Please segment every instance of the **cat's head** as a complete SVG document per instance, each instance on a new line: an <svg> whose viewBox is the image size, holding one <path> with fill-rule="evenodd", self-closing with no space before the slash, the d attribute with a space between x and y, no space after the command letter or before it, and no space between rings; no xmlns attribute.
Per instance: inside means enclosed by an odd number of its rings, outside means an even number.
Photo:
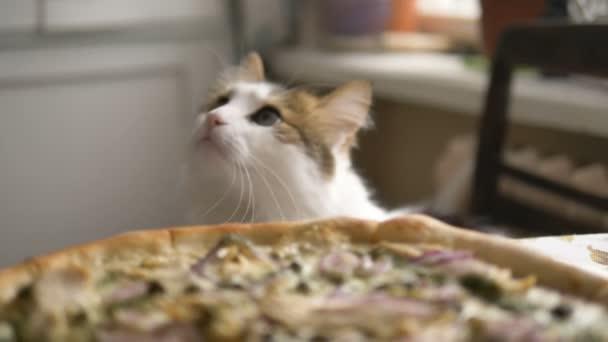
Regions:
<svg viewBox="0 0 608 342"><path fill-rule="evenodd" d="M195 155L207 164L227 165L238 163L244 166L254 163L262 163L272 166L288 163L313 165L321 178L329 179L333 177L338 161L349 160L352 147L356 144L357 131L369 124L368 114L371 102L371 88L367 82L355 81L347 83L325 95L318 95L301 88L288 89L265 80L263 62L257 53L251 53L234 69L227 72L220 78L207 103L199 114L193 142Z"/></svg>

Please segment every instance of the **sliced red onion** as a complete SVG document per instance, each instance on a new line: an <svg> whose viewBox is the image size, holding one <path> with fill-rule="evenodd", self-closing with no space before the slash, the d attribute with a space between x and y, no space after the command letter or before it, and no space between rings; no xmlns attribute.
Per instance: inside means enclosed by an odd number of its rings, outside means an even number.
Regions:
<svg viewBox="0 0 608 342"><path fill-rule="evenodd" d="M200 276L204 276L205 269L208 264L213 261L217 259L217 255L220 250L225 247L232 244L241 244L247 247L247 250L251 253L253 257L265 262L270 263L270 262L263 254L259 252L253 244L248 240L242 237L237 235L230 234L223 237L206 255L201 258L191 266L190 270L195 274Z"/></svg>
<svg viewBox="0 0 608 342"><path fill-rule="evenodd" d="M124 328L102 329L99 330L95 333L96 341L103 342L196 342L203 341L202 337L193 325L180 323L176 323L151 332L140 332Z"/></svg>
<svg viewBox="0 0 608 342"><path fill-rule="evenodd" d="M207 265L212 261L217 259L217 255L220 250L228 245L242 240L243 238L230 234L221 238L215 246L209 250L207 254L202 257L196 262L191 266L190 270L197 275L204 276L204 272Z"/></svg>
<svg viewBox="0 0 608 342"><path fill-rule="evenodd" d="M393 266L392 259L388 257L384 257L377 260L373 261L370 256L366 255L361 258L361 261L357 269L357 273L364 276L371 276L381 274L386 272L390 270Z"/></svg>
<svg viewBox="0 0 608 342"><path fill-rule="evenodd" d="M383 294L376 293L363 296L344 296L330 297L322 306L321 310L338 311L346 311L359 309L368 310L374 307L374 312L396 314L404 315L422 318L427 318L431 317L437 313L437 309L432 304L414 299L393 297Z"/></svg>
<svg viewBox="0 0 608 342"><path fill-rule="evenodd" d="M190 267L190 271L197 275L204 276L205 269L208 264L213 260L217 259L217 252L224 246L221 242L212 248L209 252L198 260Z"/></svg>
<svg viewBox="0 0 608 342"><path fill-rule="evenodd" d="M120 309L115 312L114 319L120 324L127 327L136 327L142 331L150 331L158 329L168 323L169 318L164 313L156 311L144 312L128 309Z"/></svg>
<svg viewBox="0 0 608 342"><path fill-rule="evenodd" d="M321 259L320 264L320 270L327 275L335 277L341 277L346 276L353 273L353 272L358 266L360 262L359 257L354 254L350 252L344 251L334 251Z"/></svg>
<svg viewBox="0 0 608 342"><path fill-rule="evenodd" d="M495 267L491 265L485 263L473 258L464 259L459 262L451 263L442 263L441 268L447 272L452 275L458 276L462 276L468 274L487 274L495 271Z"/></svg>
<svg viewBox="0 0 608 342"><path fill-rule="evenodd" d="M247 292L254 298L260 298L264 295L267 288L270 283L279 279L284 276L288 275L289 271L288 267L284 267L266 276L262 279L252 284L247 288Z"/></svg>
<svg viewBox="0 0 608 342"><path fill-rule="evenodd" d="M460 296L462 292L460 287L454 284L449 284L436 289L433 294L433 300L437 302L451 302L457 300Z"/></svg>
<svg viewBox="0 0 608 342"><path fill-rule="evenodd" d="M352 330L344 330L337 334L337 336L333 336L332 341L337 342L358 342L365 341L369 340L363 333L358 331L353 328Z"/></svg>
<svg viewBox="0 0 608 342"><path fill-rule="evenodd" d="M472 259L473 253L470 251L453 251L437 250L433 250L424 253L421 255L410 260L410 262L415 263L426 265L437 265L449 263L456 261Z"/></svg>
<svg viewBox="0 0 608 342"><path fill-rule="evenodd" d="M493 341L493 340L509 342L527 341L528 342L543 342L548 340L542 336L541 330L537 323L530 319L522 318L517 318L505 321L489 323L485 332L488 339Z"/></svg>
<svg viewBox="0 0 608 342"><path fill-rule="evenodd" d="M338 286L329 294L330 299L331 298L346 298L351 296L351 292L349 290L348 292L347 286L344 285L346 284L342 284Z"/></svg>
<svg viewBox="0 0 608 342"><path fill-rule="evenodd" d="M104 301L107 303L117 303L133 299L140 297L144 295L148 292L149 286L149 282L142 280L135 280L127 283L118 285L117 287L106 296Z"/></svg>

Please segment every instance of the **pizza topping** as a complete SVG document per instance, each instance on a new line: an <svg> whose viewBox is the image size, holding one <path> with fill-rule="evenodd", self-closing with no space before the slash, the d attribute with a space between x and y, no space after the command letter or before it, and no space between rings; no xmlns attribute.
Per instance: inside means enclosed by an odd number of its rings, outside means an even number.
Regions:
<svg viewBox="0 0 608 342"><path fill-rule="evenodd" d="M154 331L144 332L123 328L101 329L97 331L95 337L98 342L134 342L138 341L163 342L198 342L203 340L202 338L194 326L190 324L177 323L175 324L168 325Z"/></svg>
<svg viewBox="0 0 608 342"><path fill-rule="evenodd" d="M359 266L356 270L357 274L364 277L369 277L378 275L387 272L392 269L393 265L392 259L386 256L378 256L375 261L370 255L364 255Z"/></svg>
<svg viewBox="0 0 608 342"><path fill-rule="evenodd" d="M165 289L163 285L160 282L156 281L153 280L148 283L148 287L147 292L148 294L153 295L161 294L165 293Z"/></svg>
<svg viewBox="0 0 608 342"><path fill-rule="evenodd" d="M550 341L542 336L542 331L538 325L532 320L524 318L514 318L503 321L487 324L484 328L485 330L484 335L484 340L493 341L507 341L505 342L514 341L512 342L521 341L533 341L535 342Z"/></svg>
<svg viewBox="0 0 608 342"><path fill-rule="evenodd" d="M216 245L212 248L211 248L207 254L198 260L195 264L191 266L191 271L199 275L203 275L205 270L206 265L216 258L219 251L224 247L233 243L238 243L242 241L242 238L239 236L231 234L227 234L227 235L220 239Z"/></svg>
<svg viewBox="0 0 608 342"><path fill-rule="evenodd" d="M493 281L487 278L477 274L470 274L463 276L460 280L460 284L465 288L475 295L483 299L490 301L495 301L499 299L502 293L501 288Z"/></svg>
<svg viewBox="0 0 608 342"><path fill-rule="evenodd" d="M569 318L572 314L572 307L567 304L561 304L558 305L551 309L551 313L554 318L560 320L565 320Z"/></svg>
<svg viewBox="0 0 608 342"><path fill-rule="evenodd" d="M314 317L313 312L320 306L322 299L320 298L305 296L298 294L286 294L279 296L269 294L261 300L261 310L265 315L274 321L279 322L288 326L296 326L301 324L311 317Z"/></svg>
<svg viewBox="0 0 608 342"><path fill-rule="evenodd" d="M34 285L32 284L26 284L22 286L21 286L17 292L15 298L18 301L28 300L32 298Z"/></svg>
<svg viewBox="0 0 608 342"><path fill-rule="evenodd" d="M534 276L515 280L507 270L479 260L470 251L449 249L431 245L380 242L374 245L353 243L335 230L318 228L287 235L276 244L262 245L237 235L227 235L209 248L178 256L158 255L123 264L115 257L107 271L91 271L70 267L49 272L29 286L24 288L9 302L0 304L0 341L39 341L50 340L115 342L156 341L376 341L552 341L557 340L608 341L608 313L602 307L573 299L536 286Z"/></svg>
<svg viewBox="0 0 608 342"><path fill-rule="evenodd" d="M387 242L383 242L379 244L378 248L374 248L371 252L371 256L374 258L380 257L384 252L388 251L402 257L408 258L414 258L418 257L423 254L423 251L415 246L404 244Z"/></svg>
<svg viewBox="0 0 608 342"><path fill-rule="evenodd" d="M109 293L104 299L105 302L109 304L122 302L135 299L147 294L149 287L149 283L145 281L141 280L136 280L134 281L129 281L123 284L120 284Z"/></svg>
<svg viewBox="0 0 608 342"><path fill-rule="evenodd" d="M505 310L515 313L521 314L525 314L526 312L530 312L538 309L538 306L526 301L519 297L506 297L500 299L497 303L499 307Z"/></svg>
<svg viewBox="0 0 608 342"><path fill-rule="evenodd" d="M75 310L82 306L85 306L88 301L92 299L87 292L90 278L88 272L81 268L69 267L67 268L46 273L38 282L34 288L34 296L37 304L43 312L52 313L60 313L67 310Z"/></svg>
<svg viewBox="0 0 608 342"><path fill-rule="evenodd" d="M320 262L320 269L323 274L335 279L343 279L350 276L359 265L360 261L359 257L353 253L346 251L334 251L323 257Z"/></svg>
<svg viewBox="0 0 608 342"><path fill-rule="evenodd" d="M115 311L114 314L114 319L117 324L127 327L135 328L140 331L151 331L161 327L169 323L170 317L162 312L158 311L146 311L123 308Z"/></svg>
<svg viewBox="0 0 608 342"><path fill-rule="evenodd" d="M306 282L304 281L300 281L295 288L298 293L303 294L310 294L312 290L311 289L310 285Z"/></svg>
<svg viewBox="0 0 608 342"><path fill-rule="evenodd" d="M336 312L341 311L345 313L352 313L358 310L366 313L371 306L378 310L370 314L376 315L384 313L387 314L394 314L411 316L415 316L421 318L429 318L437 313L437 308L433 307L430 303L411 299L388 296L380 293L374 293L364 296L334 296L325 301L320 310L324 312Z"/></svg>
<svg viewBox="0 0 608 342"><path fill-rule="evenodd" d="M416 263L427 265L436 265L450 263L455 261L464 260L469 260L473 256L472 252L468 251L457 251L435 250L430 250L412 259L411 258L411 262Z"/></svg>
<svg viewBox="0 0 608 342"><path fill-rule="evenodd" d="M218 242L209 252L189 268L195 275L202 276L231 287L237 286L242 287L242 283L261 279L267 274L272 271L273 262L267 257L247 239L234 235L227 235Z"/></svg>

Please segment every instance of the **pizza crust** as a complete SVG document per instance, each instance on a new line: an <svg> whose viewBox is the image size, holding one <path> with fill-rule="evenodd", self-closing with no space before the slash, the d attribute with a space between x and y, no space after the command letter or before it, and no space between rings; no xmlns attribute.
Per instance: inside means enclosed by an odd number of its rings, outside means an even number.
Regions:
<svg viewBox="0 0 608 342"><path fill-rule="evenodd" d="M38 257L31 258L19 265L9 268L0 271L0 304L11 300L22 286L40 278L45 273L57 269L74 266L89 269L97 268L114 259L126 260L130 258L136 260L145 255L154 254L166 254L172 252L170 230L157 230L153 231L138 231L122 234L114 237L69 248Z"/></svg>
<svg viewBox="0 0 608 342"><path fill-rule="evenodd" d="M0 304L11 300L21 287L39 278L42 274L52 270L68 266L77 266L89 268L102 268L105 264L116 261L128 263L129 260L137 261L148 255L169 255L173 253L187 253L211 248L223 235L231 233L241 234L260 244L270 244L276 242L287 232L304 231L313 227L330 228L347 234L355 242L376 242L382 240L398 242L431 243L454 248L471 249L481 259L512 270L515 275L522 276L533 274L537 277L539 284L601 303L608 307L608 279L596 275L563 263L558 262L530 249L514 240L453 227L424 215L410 215L379 223L349 218L338 218L316 221L288 223L236 224L171 228L162 230L139 231L122 234L115 237L67 249L44 256L34 258L11 268L0 270Z"/></svg>
<svg viewBox="0 0 608 342"><path fill-rule="evenodd" d="M0 305L12 299L23 286L31 283L39 272L37 271L36 264L32 261L25 261L20 265L0 271Z"/></svg>
<svg viewBox="0 0 608 342"><path fill-rule="evenodd" d="M414 215L407 217L394 219L380 224L376 233L378 238L394 241L434 243L458 249L468 249L473 250L478 258L511 270L514 275L519 276L535 275L539 284L567 293L577 295L603 304L608 307L608 279L564 263L556 261L512 239L479 233L450 226L437 220L421 215Z"/></svg>
<svg viewBox="0 0 608 342"><path fill-rule="evenodd" d="M241 235L256 243L263 244L271 244L277 242L285 234L289 232L293 233L299 230L304 231L316 226L334 230L344 233L350 237L354 242L374 242L376 230L378 223L372 221L368 221L348 218L336 218L319 221L270 223L264 224L229 224L213 226L206 226L175 228L170 230L173 248L180 252L191 250L196 250L200 251L201 247L208 248L215 245L220 238L226 234L232 233Z"/></svg>

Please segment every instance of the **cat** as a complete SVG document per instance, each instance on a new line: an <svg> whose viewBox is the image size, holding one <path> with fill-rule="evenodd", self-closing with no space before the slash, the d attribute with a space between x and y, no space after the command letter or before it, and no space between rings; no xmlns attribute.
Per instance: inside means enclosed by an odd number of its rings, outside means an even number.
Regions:
<svg viewBox="0 0 608 342"><path fill-rule="evenodd" d="M253 51L241 61L240 65L224 73L211 93L208 102L197 117L190 150L188 184L191 199L190 222L198 224L213 224L229 222L251 222L292 221L344 216L375 220L383 220L396 215L383 209L372 200L370 192L353 167L350 154L355 145L358 131L370 125L369 113L372 97L371 85L363 81L351 81L322 96L301 88L288 89L266 80L263 63L259 55Z"/></svg>

